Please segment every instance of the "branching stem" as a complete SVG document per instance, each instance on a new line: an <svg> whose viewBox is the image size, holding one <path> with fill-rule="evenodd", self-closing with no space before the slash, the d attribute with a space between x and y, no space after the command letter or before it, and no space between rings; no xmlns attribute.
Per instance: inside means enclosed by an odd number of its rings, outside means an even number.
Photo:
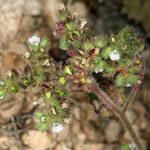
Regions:
<svg viewBox="0 0 150 150"><path fill-rule="evenodd" d="M113 102L106 93L101 90L100 89L97 83L95 82L93 86L92 85L92 90L102 101L106 106L108 108L116 115L128 131L130 134L135 144L136 144L137 150L144 150L144 149L141 143L140 144L140 140L136 134L129 121L128 120L128 119L125 113L121 111L117 108Z"/></svg>
<svg viewBox="0 0 150 150"><path fill-rule="evenodd" d="M127 102L124 107L122 111L124 112L122 113L126 113L126 112L129 108L133 102L135 96L139 89L140 85L140 84L137 83L137 84L133 86L131 93L127 101ZM143 60L141 60L141 70L139 74L139 81L142 81L144 74L145 70L145 66Z"/></svg>

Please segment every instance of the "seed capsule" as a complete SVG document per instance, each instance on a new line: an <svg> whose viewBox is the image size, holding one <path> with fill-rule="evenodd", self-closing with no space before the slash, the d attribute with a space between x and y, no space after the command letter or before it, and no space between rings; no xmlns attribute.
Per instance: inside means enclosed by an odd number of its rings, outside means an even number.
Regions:
<svg viewBox="0 0 150 150"><path fill-rule="evenodd" d="M17 93L19 90L17 86L16 85L12 85L10 88L10 92L15 93Z"/></svg>

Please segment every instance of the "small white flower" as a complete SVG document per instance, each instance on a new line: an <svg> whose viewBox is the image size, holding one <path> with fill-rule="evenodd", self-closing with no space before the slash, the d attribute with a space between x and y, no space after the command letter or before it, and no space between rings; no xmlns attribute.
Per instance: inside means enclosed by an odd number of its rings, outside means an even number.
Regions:
<svg viewBox="0 0 150 150"><path fill-rule="evenodd" d="M116 61L120 59L120 53L119 55L118 51L114 50L115 51L111 51L109 54L109 56L112 61Z"/></svg>
<svg viewBox="0 0 150 150"><path fill-rule="evenodd" d="M2 81L0 81L0 85L3 86L4 84L4 82Z"/></svg>
<svg viewBox="0 0 150 150"><path fill-rule="evenodd" d="M25 52L25 58L28 59L30 57L31 53L29 52Z"/></svg>
<svg viewBox="0 0 150 150"><path fill-rule="evenodd" d="M64 126L62 124L58 123L53 123L52 126L52 132L57 133L61 132L64 128Z"/></svg>
<svg viewBox="0 0 150 150"><path fill-rule="evenodd" d="M32 45L37 46L39 45L40 41L41 40L39 36L33 35L35 36L31 36L33 37L28 38L28 42Z"/></svg>
<svg viewBox="0 0 150 150"><path fill-rule="evenodd" d="M42 65L46 66L50 66L50 64L49 59L46 59Z"/></svg>
<svg viewBox="0 0 150 150"><path fill-rule="evenodd" d="M131 87L133 85L131 83L127 83L126 87Z"/></svg>

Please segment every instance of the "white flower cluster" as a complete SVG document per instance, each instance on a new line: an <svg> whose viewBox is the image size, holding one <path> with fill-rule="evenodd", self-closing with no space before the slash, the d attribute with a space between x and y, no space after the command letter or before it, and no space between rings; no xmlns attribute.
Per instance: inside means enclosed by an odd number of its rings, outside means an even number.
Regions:
<svg viewBox="0 0 150 150"><path fill-rule="evenodd" d="M64 128L64 126L62 124L58 123L53 123L52 126L52 132L55 133L60 133Z"/></svg>
<svg viewBox="0 0 150 150"><path fill-rule="evenodd" d="M113 61L118 61L120 59L120 55L118 51L114 50L110 52L109 55L110 59Z"/></svg>
<svg viewBox="0 0 150 150"><path fill-rule="evenodd" d="M40 42L40 40L41 40L39 36L33 35L35 36L33 36L29 38L28 37L28 41L27 39L28 43L32 44L30 45L38 46Z"/></svg>

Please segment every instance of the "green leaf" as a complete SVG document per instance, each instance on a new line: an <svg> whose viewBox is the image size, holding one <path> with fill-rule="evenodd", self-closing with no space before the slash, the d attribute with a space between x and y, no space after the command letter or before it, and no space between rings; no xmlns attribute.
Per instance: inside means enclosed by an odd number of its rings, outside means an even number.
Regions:
<svg viewBox="0 0 150 150"><path fill-rule="evenodd" d="M34 113L34 117L39 120L41 120L41 118L43 115L43 113L37 111L37 112Z"/></svg>
<svg viewBox="0 0 150 150"><path fill-rule="evenodd" d="M40 43L40 47L42 48L46 48L47 47L49 43L48 39L44 38L43 38Z"/></svg>
<svg viewBox="0 0 150 150"><path fill-rule="evenodd" d="M65 84L66 82L65 78L64 77L60 77L59 80L59 81L61 84Z"/></svg>
<svg viewBox="0 0 150 150"><path fill-rule="evenodd" d="M94 47L93 43L89 41L88 41L84 43L83 44L82 48L86 51L93 49Z"/></svg>
<svg viewBox="0 0 150 150"><path fill-rule="evenodd" d="M70 75L72 75L72 73L69 66L66 66L64 70L64 73Z"/></svg>
<svg viewBox="0 0 150 150"><path fill-rule="evenodd" d="M112 50L112 48L110 47L105 48L104 51L103 49L101 53L102 57L106 59L109 58L109 54Z"/></svg>
<svg viewBox="0 0 150 150"><path fill-rule="evenodd" d="M47 129L47 124L45 123L40 123L37 125L37 129L43 132Z"/></svg>
<svg viewBox="0 0 150 150"><path fill-rule="evenodd" d="M105 37L99 36L101 37L95 37L94 42L94 43L97 48L102 48L106 46L107 44L107 39Z"/></svg>
<svg viewBox="0 0 150 150"><path fill-rule="evenodd" d="M88 93L88 94L91 100L98 100L98 96L93 92L92 92Z"/></svg>
<svg viewBox="0 0 150 150"><path fill-rule="evenodd" d="M126 85L125 77L121 74L120 73L117 77L115 82L116 86L121 87Z"/></svg>
<svg viewBox="0 0 150 150"><path fill-rule="evenodd" d="M63 50L67 50L68 48L68 41L66 39L62 38L60 41L60 43L59 48Z"/></svg>
<svg viewBox="0 0 150 150"><path fill-rule="evenodd" d="M95 68L96 69L98 70L99 69L104 69L105 65L106 67L106 62L102 60L96 59L96 61L95 59L93 63Z"/></svg>
<svg viewBox="0 0 150 150"><path fill-rule="evenodd" d="M65 26L69 29L67 30L75 30L76 29L76 25L75 22L69 22L65 24L67 25Z"/></svg>
<svg viewBox="0 0 150 150"><path fill-rule="evenodd" d="M120 148L120 150L130 150L129 146L127 145L129 144L122 144Z"/></svg>

